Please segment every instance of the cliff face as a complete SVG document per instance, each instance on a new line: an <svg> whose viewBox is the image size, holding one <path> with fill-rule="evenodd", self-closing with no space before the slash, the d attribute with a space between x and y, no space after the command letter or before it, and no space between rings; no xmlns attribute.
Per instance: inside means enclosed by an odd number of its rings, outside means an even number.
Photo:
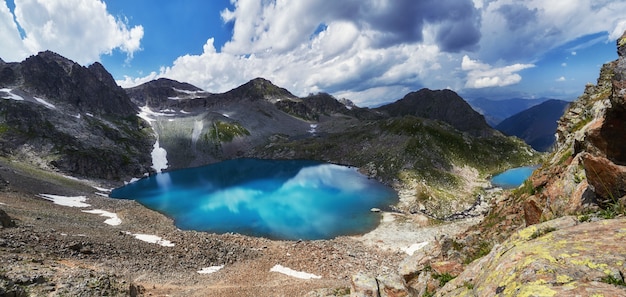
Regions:
<svg viewBox="0 0 626 297"><path fill-rule="evenodd" d="M150 162L149 155L153 141L153 135L146 130L147 124L136 116L138 110L128 97L123 89L119 87L109 73L98 62L87 68L79 65L57 54L47 51L31 57L20 63L0 63L0 155L24 160L40 167L58 170L74 175L115 180L138 175L148 172Z"/></svg>

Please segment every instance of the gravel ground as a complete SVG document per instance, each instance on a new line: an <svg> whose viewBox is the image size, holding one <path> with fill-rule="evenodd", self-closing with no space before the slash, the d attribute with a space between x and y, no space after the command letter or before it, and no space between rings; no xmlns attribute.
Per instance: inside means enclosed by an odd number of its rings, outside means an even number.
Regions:
<svg viewBox="0 0 626 297"><path fill-rule="evenodd" d="M407 254L401 250L411 244L430 240L445 233L458 233L471 223L428 226L427 219L386 214L396 219L386 219L379 228L363 236L340 237L332 240L304 241L277 241L234 234L217 234L178 230L169 218L148 209L133 201L107 198L95 193L94 182L73 180L19 166L3 160L0 164L0 177L9 183L0 183L0 210L4 210L16 223L16 227L0 228L0 293L16 296L100 296L104 295L185 296L303 296L312 291L327 288L327 292L346 292L351 275L362 271L374 275L396 271L399 263ZM85 195L91 207L82 208L57 205L38 196L42 193L69 196ZM296 270L317 275L320 279L302 279L269 270L277 264ZM121 224L113 226L104 223L106 217L83 212L90 209L100 209L115 213L121 218ZM133 234L156 235L171 242L174 246L164 246L137 239ZM223 265L223 269L211 274L197 273L203 268Z"/></svg>

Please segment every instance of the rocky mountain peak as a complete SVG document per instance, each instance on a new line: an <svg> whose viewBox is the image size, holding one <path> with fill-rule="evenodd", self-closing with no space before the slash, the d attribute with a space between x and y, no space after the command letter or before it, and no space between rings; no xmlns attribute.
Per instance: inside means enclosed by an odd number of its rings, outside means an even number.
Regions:
<svg viewBox="0 0 626 297"><path fill-rule="evenodd" d="M122 88L117 85L112 77L100 63L95 63L87 68L51 51L44 51L19 63L13 63L8 72L13 75L1 80L12 87L17 88L34 96L44 98L56 104L73 106L79 112L84 112L94 114L114 114L122 116L136 115L136 109Z"/></svg>
<svg viewBox="0 0 626 297"><path fill-rule="evenodd" d="M385 112L392 116L412 115L425 118L443 121L451 125L458 130L479 136L489 135L493 131L486 122L484 117L473 109L466 101L453 91L449 90L432 90L424 88L421 90L407 94L401 99L393 103L380 107L377 109Z"/></svg>
<svg viewBox="0 0 626 297"><path fill-rule="evenodd" d="M226 93L234 97L244 99L254 100L259 99L267 100L273 103L280 100L287 99L293 99L298 98L285 89L277 86L267 79L261 78L256 78Z"/></svg>

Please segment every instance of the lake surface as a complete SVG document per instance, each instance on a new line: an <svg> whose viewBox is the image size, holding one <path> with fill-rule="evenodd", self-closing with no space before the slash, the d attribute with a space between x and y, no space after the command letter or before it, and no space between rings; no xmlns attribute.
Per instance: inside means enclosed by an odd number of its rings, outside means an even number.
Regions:
<svg viewBox="0 0 626 297"><path fill-rule="evenodd" d="M523 167L513 168L503 172L497 175L492 178L491 183L495 186L500 187L506 189L516 188L523 184L524 181L529 178L532 173L538 166L525 166Z"/></svg>
<svg viewBox="0 0 626 297"><path fill-rule="evenodd" d="M314 161L285 160L236 159L200 167L161 173L142 179L112 191L110 196L114 198L133 199L146 206L173 218L177 227L181 229L223 233L231 232L274 239L299 240L328 239L343 235L363 234L375 228L380 223L380 214L370 212L372 208L386 209L397 202L397 194L390 188L357 172L356 168L342 166Z"/></svg>

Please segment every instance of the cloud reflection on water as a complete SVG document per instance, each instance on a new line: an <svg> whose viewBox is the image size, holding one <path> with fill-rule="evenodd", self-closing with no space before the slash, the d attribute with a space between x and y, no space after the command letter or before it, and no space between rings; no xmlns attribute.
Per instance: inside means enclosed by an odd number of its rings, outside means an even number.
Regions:
<svg viewBox="0 0 626 297"><path fill-rule="evenodd" d="M145 190L151 187L158 188L148 190L150 198L131 191L125 194L152 208L172 216L180 228L221 233L230 232L281 239L319 239L366 232L378 225L379 215L370 213L369 209L373 207L383 208L392 203L396 196L390 189L358 173L356 169L337 165L306 161L270 161L278 163L262 163L268 160L258 160L262 166L249 159L244 159L239 163L230 160L229 165L237 168L218 167L168 172L168 176L157 175L148 187L135 187ZM223 173L231 173L235 176L224 176ZM238 176L243 174L249 174L255 177ZM184 174L184 178L177 174Z"/></svg>

